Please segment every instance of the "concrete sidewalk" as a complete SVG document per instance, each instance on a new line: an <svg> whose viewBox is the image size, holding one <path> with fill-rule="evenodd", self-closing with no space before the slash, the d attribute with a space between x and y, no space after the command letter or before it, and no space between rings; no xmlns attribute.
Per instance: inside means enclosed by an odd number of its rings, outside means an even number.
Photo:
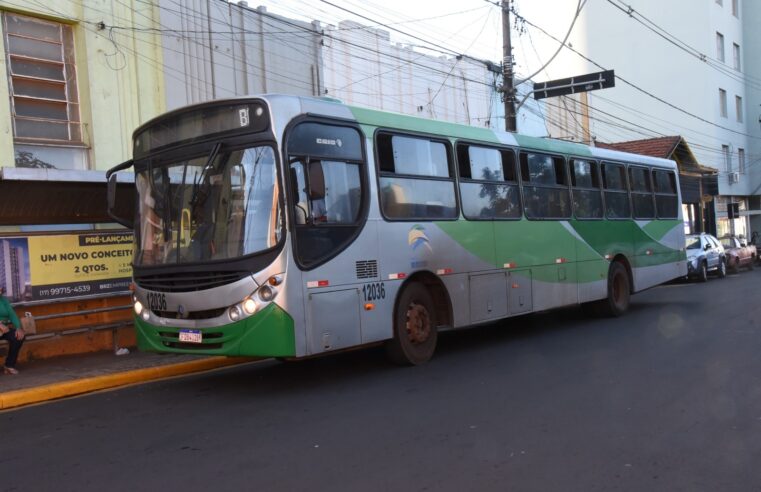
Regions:
<svg viewBox="0 0 761 492"><path fill-rule="evenodd" d="M115 356L112 352L66 356L18 364L19 374L14 376L0 374L0 410L8 409L55 399L78 395L90 392L202 371L254 361L259 359L217 357L177 354L156 354L139 352L135 350L125 355Z"/></svg>

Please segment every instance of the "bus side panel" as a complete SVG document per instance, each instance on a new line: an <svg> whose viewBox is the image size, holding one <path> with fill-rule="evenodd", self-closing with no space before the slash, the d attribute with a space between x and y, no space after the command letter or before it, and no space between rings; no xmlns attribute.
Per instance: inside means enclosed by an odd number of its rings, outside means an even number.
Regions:
<svg viewBox="0 0 761 492"><path fill-rule="evenodd" d="M637 258L637 268L635 272L635 291L640 291L682 276L686 275L686 262L685 258L683 225L680 220L655 220L639 223L643 237L647 239L642 241L641 250L645 250Z"/></svg>
<svg viewBox="0 0 761 492"><path fill-rule="evenodd" d="M495 221L495 236L498 265L509 269L522 268L531 268L532 298L532 308L536 311L572 304L578 302L576 279L576 240L560 221L530 221L525 219L518 221Z"/></svg>
<svg viewBox="0 0 761 492"><path fill-rule="evenodd" d="M581 303L602 299L607 295L607 279L610 262L598 253L577 231L571 222L565 222L566 228L573 234L576 239L576 253L577 261L575 265L578 291L578 302ZM598 224L603 225L603 221L597 221Z"/></svg>
<svg viewBox="0 0 761 492"><path fill-rule="evenodd" d="M378 243L377 220L368 220L359 236L339 255L319 267L302 273L302 286L305 303L307 354L314 354L391 337L390 323L384 320L393 302L386 291L379 273ZM365 305L368 301L375 305L371 311L365 312ZM321 305L328 306L327 311Z"/></svg>

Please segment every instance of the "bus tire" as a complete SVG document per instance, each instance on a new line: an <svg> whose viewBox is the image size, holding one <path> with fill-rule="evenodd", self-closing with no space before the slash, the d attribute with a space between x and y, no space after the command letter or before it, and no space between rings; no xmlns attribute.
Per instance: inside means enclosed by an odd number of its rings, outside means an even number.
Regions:
<svg viewBox="0 0 761 492"><path fill-rule="evenodd" d="M417 365L425 363L432 357L436 347L437 339L437 319L433 300L428 290L421 283L413 282L405 287L399 297L394 316L394 337L386 343L386 350L389 357L393 362L402 365Z"/></svg>
<svg viewBox="0 0 761 492"><path fill-rule="evenodd" d="M610 265L607 286L607 297L595 303L596 310L601 316L608 317L618 317L624 314L628 310L630 301L630 289L629 276L625 267L619 262L615 262Z"/></svg>

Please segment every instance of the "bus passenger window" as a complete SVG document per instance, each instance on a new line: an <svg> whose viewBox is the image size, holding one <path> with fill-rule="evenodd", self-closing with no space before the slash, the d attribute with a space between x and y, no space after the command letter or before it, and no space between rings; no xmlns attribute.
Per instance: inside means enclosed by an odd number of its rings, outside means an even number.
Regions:
<svg viewBox="0 0 761 492"><path fill-rule="evenodd" d="M650 219L655 218L655 205L653 199L651 178L649 169L640 167L629 166L629 175L631 186L632 205L634 217L640 219Z"/></svg>
<svg viewBox="0 0 761 492"><path fill-rule="evenodd" d="M395 135L379 133L376 138L380 191L379 196L382 213L388 219L455 219L458 213L457 209L449 146L444 142L431 140L426 138Z"/></svg>
<svg viewBox="0 0 761 492"><path fill-rule="evenodd" d="M458 144L457 151L461 181L460 186L463 214L467 219L476 220L509 219L518 219L522 215L519 191L517 181L515 155L511 149L496 149L464 144Z"/></svg>
<svg viewBox="0 0 761 492"><path fill-rule="evenodd" d="M653 174L655 190L656 207L658 218L678 218L678 204L675 172L669 171L653 170Z"/></svg>
<svg viewBox="0 0 761 492"><path fill-rule="evenodd" d="M625 169L623 165L614 163L604 162L602 166L602 174L604 190L606 211L606 216L611 219L626 219L631 217L630 204Z"/></svg>
<svg viewBox="0 0 761 492"><path fill-rule="evenodd" d="M580 219L599 219L603 217L603 206L598 171L598 162L578 159L572 159L570 169L574 212L576 217Z"/></svg>
<svg viewBox="0 0 761 492"><path fill-rule="evenodd" d="M521 174L523 185L524 206L527 219L562 219L571 217L571 205L564 159L559 156L552 156L544 154L521 152L520 156Z"/></svg>

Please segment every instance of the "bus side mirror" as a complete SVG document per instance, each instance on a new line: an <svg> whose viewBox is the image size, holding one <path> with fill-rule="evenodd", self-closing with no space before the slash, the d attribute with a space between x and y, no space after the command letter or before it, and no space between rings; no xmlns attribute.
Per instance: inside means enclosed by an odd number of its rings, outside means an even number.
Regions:
<svg viewBox="0 0 761 492"><path fill-rule="evenodd" d="M124 218L116 211L120 209L134 210L134 196L127 197L123 190L119 191L117 172L133 166L133 161L129 160L111 169L106 173L107 181L107 213L116 222L130 229L134 228L134 220L129 218ZM133 195L134 195L134 187L132 187ZM129 207L124 207L126 203Z"/></svg>

